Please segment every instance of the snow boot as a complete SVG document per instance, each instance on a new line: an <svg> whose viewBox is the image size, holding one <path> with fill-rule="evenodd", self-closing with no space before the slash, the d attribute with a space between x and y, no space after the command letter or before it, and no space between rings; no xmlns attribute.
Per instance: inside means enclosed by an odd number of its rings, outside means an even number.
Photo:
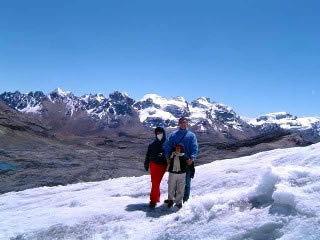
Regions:
<svg viewBox="0 0 320 240"><path fill-rule="evenodd" d="M150 202L149 205L150 208L153 209L156 207L156 203Z"/></svg>
<svg viewBox="0 0 320 240"><path fill-rule="evenodd" d="M174 202L173 200L168 200L168 208L171 208L173 206Z"/></svg>
<svg viewBox="0 0 320 240"><path fill-rule="evenodd" d="M179 209L183 208L182 207L182 204L176 204L175 206Z"/></svg>

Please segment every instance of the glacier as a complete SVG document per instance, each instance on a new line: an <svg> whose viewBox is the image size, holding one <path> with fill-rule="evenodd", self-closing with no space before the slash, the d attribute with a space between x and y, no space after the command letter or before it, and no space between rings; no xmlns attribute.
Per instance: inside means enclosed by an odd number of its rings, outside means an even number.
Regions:
<svg viewBox="0 0 320 240"><path fill-rule="evenodd" d="M316 144L301 148L281 149L264 152L250 156L213 162L208 164L196 167L196 175L192 182L191 197L181 210L175 208L169 209L162 203L158 204L155 210L150 210L148 206L150 185L150 177L146 175L141 177L126 177L97 182L81 183L65 186L35 188L19 192L10 192L0 196L0 239L136 239L206 239L229 240L316 240L320 238L320 144ZM161 201L167 198L167 181L168 177L166 173L161 184Z"/></svg>

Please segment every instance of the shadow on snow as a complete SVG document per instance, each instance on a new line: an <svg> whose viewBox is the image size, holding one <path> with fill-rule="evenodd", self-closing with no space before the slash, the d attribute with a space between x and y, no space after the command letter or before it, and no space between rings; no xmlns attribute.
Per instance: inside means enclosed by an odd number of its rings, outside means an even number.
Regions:
<svg viewBox="0 0 320 240"><path fill-rule="evenodd" d="M156 207L155 209L151 209L147 203L140 203L136 204L131 204L127 205L126 210L127 211L131 212L136 211L141 211L146 212L146 216L148 217L157 218L177 212L177 208L173 207L172 208L168 208L166 204L162 204L162 205Z"/></svg>

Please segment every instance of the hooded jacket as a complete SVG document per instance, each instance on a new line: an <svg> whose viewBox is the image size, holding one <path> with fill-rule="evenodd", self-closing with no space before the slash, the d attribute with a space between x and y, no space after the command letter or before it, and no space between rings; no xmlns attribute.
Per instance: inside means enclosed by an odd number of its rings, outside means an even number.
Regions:
<svg viewBox="0 0 320 240"><path fill-rule="evenodd" d="M180 171L177 172L175 171L174 170L175 149L173 150L171 155L170 158L170 162L168 171L171 173L178 173L176 174L185 173L186 171L187 165L187 161L189 158L185 156L184 152L184 148L183 144L179 144L176 146L181 146L182 150L181 151L182 156L178 156L179 158L180 167Z"/></svg>
<svg viewBox="0 0 320 240"><path fill-rule="evenodd" d="M166 159L165 156L165 152L164 148L166 140L166 133L163 127L157 127L155 130L155 140L150 144L149 144L145 160L144 164L145 170L148 170L150 161L151 162L153 162L157 164L163 165L167 165ZM163 137L161 141L160 142L156 136L156 132L159 132L160 130L163 134Z"/></svg>

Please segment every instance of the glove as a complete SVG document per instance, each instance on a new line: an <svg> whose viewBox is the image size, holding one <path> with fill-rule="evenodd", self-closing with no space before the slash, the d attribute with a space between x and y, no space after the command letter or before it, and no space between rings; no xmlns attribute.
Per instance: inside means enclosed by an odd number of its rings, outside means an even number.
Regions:
<svg viewBox="0 0 320 240"><path fill-rule="evenodd" d="M149 164L150 163L146 162L145 161L144 166L145 171L148 171L149 169Z"/></svg>

